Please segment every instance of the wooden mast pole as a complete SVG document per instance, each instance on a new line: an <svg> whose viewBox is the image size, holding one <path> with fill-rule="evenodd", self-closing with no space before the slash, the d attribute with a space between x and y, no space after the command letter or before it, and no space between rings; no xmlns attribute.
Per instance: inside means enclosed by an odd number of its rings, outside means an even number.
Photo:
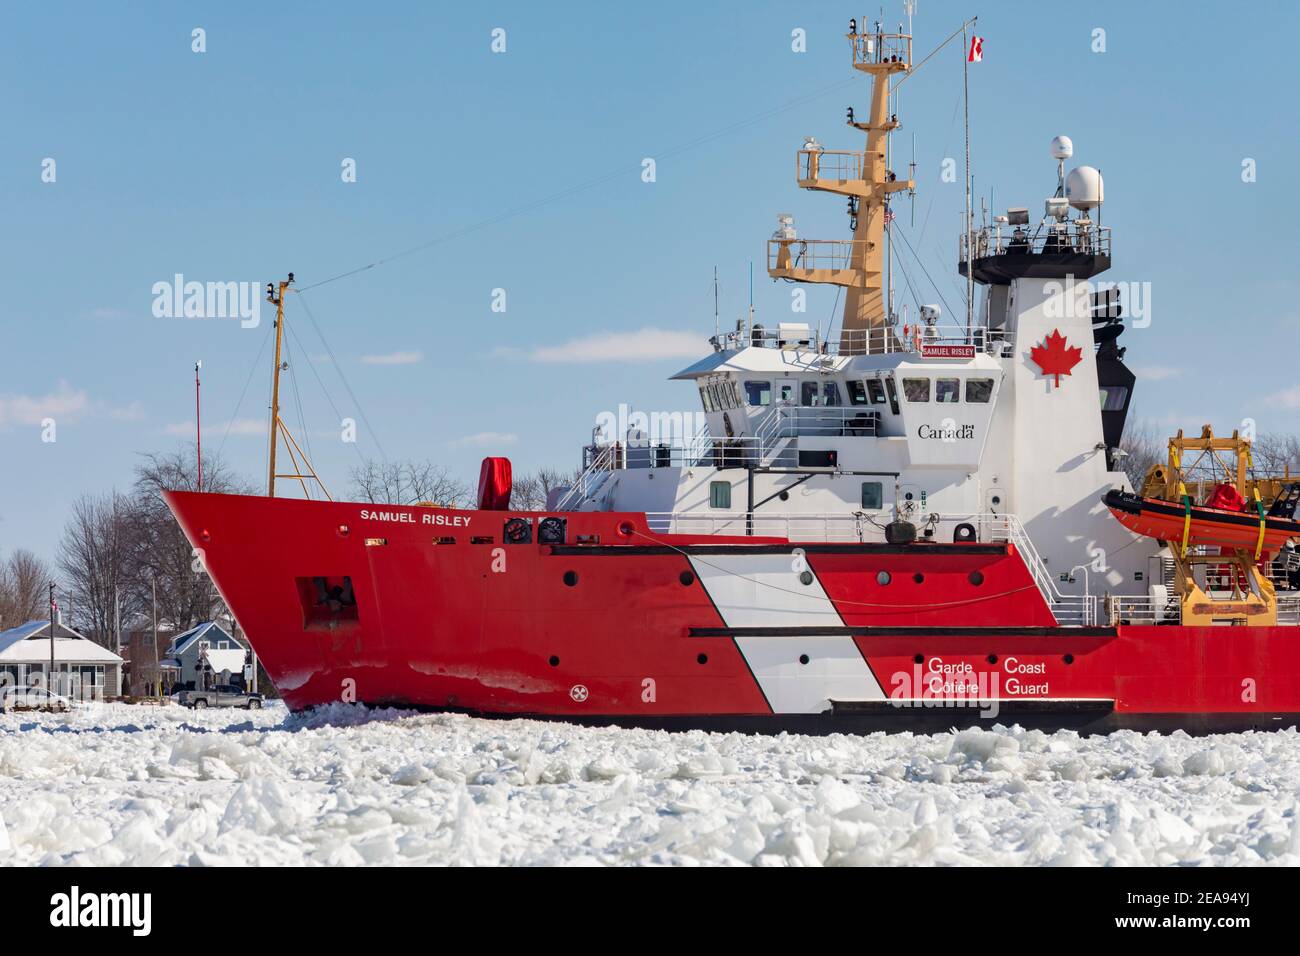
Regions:
<svg viewBox="0 0 1300 956"><path fill-rule="evenodd" d="M274 363L270 421L268 485L268 497L275 497L276 461L278 434L280 426L279 399L280 375L283 367L282 352L284 315L283 298L285 291L293 280L292 272L287 280L278 283L278 292L275 286L269 283L267 300L276 306Z"/></svg>

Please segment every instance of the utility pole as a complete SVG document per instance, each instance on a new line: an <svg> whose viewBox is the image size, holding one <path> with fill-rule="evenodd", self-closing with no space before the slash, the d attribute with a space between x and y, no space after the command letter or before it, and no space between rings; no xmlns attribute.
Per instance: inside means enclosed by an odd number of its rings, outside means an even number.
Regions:
<svg viewBox="0 0 1300 956"><path fill-rule="evenodd" d="M194 368L195 376L196 422L197 491L202 492L203 488L203 480L201 446L201 419L200 396L200 370L202 366L201 360L195 362Z"/></svg>
<svg viewBox="0 0 1300 956"><path fill-rule="evenodd" d="M55 638L57 603L55 591L56 585L52 580L49 585L50 627L50 666L48 686L51 693L55 693L54 684L55 662Z"/></svg>
<svg viewBox="0 0 1300 956"><path fill-rule="evenodd" d="M162 691L161 687L162 679L160 663L158 655L158 620L157 609L156 576L151 576L152 602L152 616L153 626L152 637L153 655L155 666L155 691L161 704L162 698Z"/></svg>

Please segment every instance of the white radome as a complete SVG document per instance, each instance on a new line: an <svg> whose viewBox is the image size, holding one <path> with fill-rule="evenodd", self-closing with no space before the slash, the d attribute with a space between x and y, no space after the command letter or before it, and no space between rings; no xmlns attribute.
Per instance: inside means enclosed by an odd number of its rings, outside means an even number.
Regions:
<svg viewBox="0 0 1300 956"><path fill-rule="evenodd" d="M1087 210L1100 206L1104 201L1104 183L1100 172L1095 167L1081 166L1070 171L1065 184L1065 195L1071 207L1082 210Z"/></svg>
<svg viewBox="0 0 1300 956"><path fill-rule="evenodd" d="M1050 146L1051 154L1056 160L1063 160L1071 158L1073 154L1073 145L1070 137L1063 135L1058 135L1052 139Z"/></svg>

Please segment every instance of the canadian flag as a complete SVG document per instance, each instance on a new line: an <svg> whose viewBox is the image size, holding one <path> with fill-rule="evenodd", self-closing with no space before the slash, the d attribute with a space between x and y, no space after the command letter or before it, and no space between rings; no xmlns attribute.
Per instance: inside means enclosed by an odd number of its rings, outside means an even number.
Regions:
<svg viewBox="0 0 1300 956"><path fill-rule="evenodd" d="M968 62L976 63L982 61L983 57L983 47L984 37L972 36L968 53Z"/></svg>

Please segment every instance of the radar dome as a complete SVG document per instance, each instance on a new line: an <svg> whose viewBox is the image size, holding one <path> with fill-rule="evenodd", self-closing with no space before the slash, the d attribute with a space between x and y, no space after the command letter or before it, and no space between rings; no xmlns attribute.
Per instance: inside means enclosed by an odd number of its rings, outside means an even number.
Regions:
<svg viewBox="0 0 1300 956"><path fill-rule="evenodd" d="M1104 184L1099 170L1089 166L1080 166L1070 171L1065 184L1065 195L1071 207L1082 210L1088 210L1100 206L1104 201Z"/></svg>
<svg viewBox="0 0 1300 956"><path fill-rule="evenodd" d="M1063 135L1058 135L1051 140L1050 148L1052 157L1058 160L1063 160L1071 158L1073 151L1073 145L1070 137Z"/></svg>

